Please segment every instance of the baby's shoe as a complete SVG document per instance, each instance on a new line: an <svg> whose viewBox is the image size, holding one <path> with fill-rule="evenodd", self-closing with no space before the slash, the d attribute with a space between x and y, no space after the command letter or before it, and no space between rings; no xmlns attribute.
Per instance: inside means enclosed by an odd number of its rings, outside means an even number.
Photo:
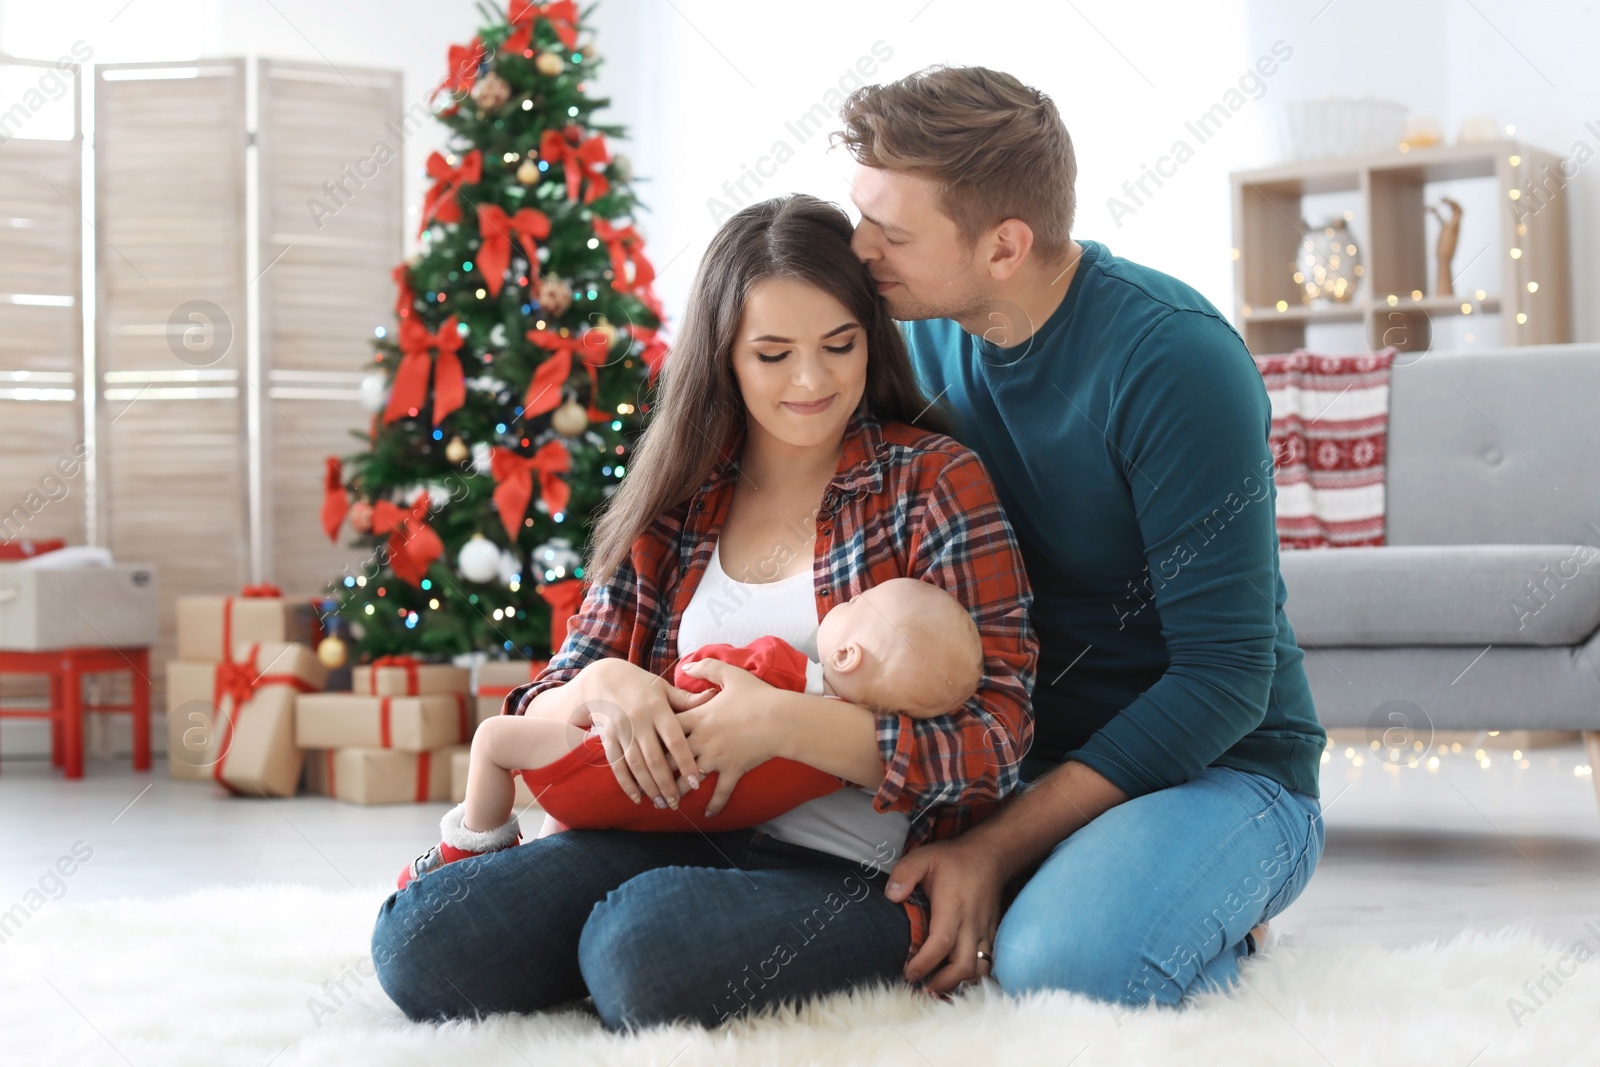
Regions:
<svg viewBox="0 0 1600 1067"><path fill-rule="evenodd" d="M441 842L406 866L398 878L397 887L403 890L413 881L451 862L515 846L521 842L520 826L514 811L507 823L488 831L474 831L464 827L465 802L449 810L441 819Z"/></svg>

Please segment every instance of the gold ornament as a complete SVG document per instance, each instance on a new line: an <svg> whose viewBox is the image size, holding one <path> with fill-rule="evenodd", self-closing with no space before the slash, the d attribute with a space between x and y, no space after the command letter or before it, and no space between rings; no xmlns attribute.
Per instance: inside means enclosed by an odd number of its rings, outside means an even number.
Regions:
<svg viewBox="0 0 1600 1067"><path fill-rule="evenodd" d="M328 636L319 643L316 650L317 657L322 664L330 669L338 669L346 664L348 657L348 650L344 641L336 636Z"/></svg>
<svg viewBox="0 0 1600 1067"><path fill-rule="evenodd" d="M559 316L565 313L571 305L574 291L567 282L556 276L550 275L543 278L540 283L538 301L541 308L551 316Z"/></svg>
<svg viewBox="0 0 1600 1067"><path fill-rule="evenodd" d="M511 91L509 84L502 78L491 71L478 80L472 89L470 95L481 111L493 111L505 104L510 97Z"/></svg>
<svg viewBox="0 0 1600 1067"><path fill-rule="evenodd" d="M582 405L573 400L569 400L560 406L552 415L551 425L556 432L564 436L575 436L587 429L589 422L587 412Z"/></svg>
<svg viewBox="0 0 1600 1067"><path fill-rule="evenodd" d="M562 73L565 68L565 62L560 56L552 52L543 52L535 60L536 68L540 74L549 77L554 77Z"/></svg>
<svg viewBox="0 0 1600 1067"><path fill-rule="evenodd" d="M618 335L617 328L602 317L597 323L584 331L583 340L586 349L603 358L607 355L615 343Z"/></svg>
<svg viewBox="0 0 1600 1067"><path fill-rule="evenodd" d="M612 156L611 167L613 176L620 182L631 182L633 175L631 159L626 155L620 153Z"/></svg>
<svg viewBox="0 0 1600 1067"><path fill-rule="evenodd" d="M516 170L516 178L522 185L532 185L538 182L541 173L538 168L536 162L530 158L523 161Z"/></svg>
<svg viewBox="0 0 1600 1067"><path fill-rule="evenodd" d="M454 436L447 444L445 450L445 456L450 463L459 465L469 458L470 451L466 445L459 436Z"/></svg>

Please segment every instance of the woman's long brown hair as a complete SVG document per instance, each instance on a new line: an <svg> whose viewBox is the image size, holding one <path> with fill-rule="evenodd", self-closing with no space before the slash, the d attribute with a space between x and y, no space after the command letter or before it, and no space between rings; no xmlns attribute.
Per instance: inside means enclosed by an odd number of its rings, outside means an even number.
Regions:
<svg viewBox="0 0 1600 1067"><path fill-rule="evenodd" d="M881 423L900 422L947 434L950 425L940 409L930 404L919 389L902 336L888 313L866 267L850 249L853 226L841 208L809 195L795 194L751 205L730 218L713 239L699 266L681 328L662 367L648 425L637 443L626 475L593 527L586 577L595 585L605 582L629 555L634 542L656 519L687 499L705 482L732 434L746 427L747 413L732 365L732 352L750 291L766 278L794 278L829 293L854 315L866 334L868 357L863 405Z"/></svg>

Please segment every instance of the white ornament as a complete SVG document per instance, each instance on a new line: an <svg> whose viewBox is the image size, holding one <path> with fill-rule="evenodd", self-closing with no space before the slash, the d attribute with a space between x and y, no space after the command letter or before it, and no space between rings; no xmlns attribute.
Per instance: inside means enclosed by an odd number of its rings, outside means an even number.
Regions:
<svg viewBox="0 0 1600 1067"><path fill-rule="evenodd" d="M485 583L495 578L499 569L501 550L481 534L475 534L462 548L457 559L457 570L465 580L480 583Z"/></svg>
<svg viewBox="0 0 1600 1067"><path fill-rule="evenodd" d="M372 373L362 378L359 388L361 408L369 412L378 412L386 406L387 398L386 380L382 374Z"/></svg>
<svg viewBox="0 0 1600 1067"><path fill-rule="evenodd" d="M522 565L518 557L508 550L504 550L501 554L498 567L498 576L501 583L508 586L513 582L519 582L521 578Z"/></svg>
<svg viewBox="0 0 1600 1067"><path fill-rule="evenodd" d="M534 550L534 562L543 573L545 582L556 581L572 576L575 570L582 562L580 554L572 548L570 538L550 538L550 540Z"/></svg>
<svg viewBox="0 0 1600 1067"><path fill-rule="evenodd" d="M477 441L472 444L472 463L474 472L478 474L490 474L492 461L492 452L490 444L484 441Z"/></svg>
<svg viewBox="0 0 1600 1067"><path fill-rule="evenodd" d="M506 342L506 333L504 323L496 323L491 329L489 337L490 344L496 347L503 347Z"/></svg>

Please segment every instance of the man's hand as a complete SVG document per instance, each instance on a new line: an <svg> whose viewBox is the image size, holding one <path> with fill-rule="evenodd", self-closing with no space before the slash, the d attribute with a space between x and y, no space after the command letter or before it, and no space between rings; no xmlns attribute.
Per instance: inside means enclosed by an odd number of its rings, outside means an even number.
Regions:
<svg viewBox="0 0 1600 1067"><path fill-rule="evenodd" d="M913 984L936 967L943 966L929 977L924 988L938 994L948 993L963 983L989 976L993 960L980 960L976 953L981 949L992 958L995 935L999 924L1004 880L992 853L977 839L965 835L950 840L923 845L906 854L891 871L886 894L894 902L903 902L920 883L932 904L928 939L903 970L906 981Z"/></svg>

